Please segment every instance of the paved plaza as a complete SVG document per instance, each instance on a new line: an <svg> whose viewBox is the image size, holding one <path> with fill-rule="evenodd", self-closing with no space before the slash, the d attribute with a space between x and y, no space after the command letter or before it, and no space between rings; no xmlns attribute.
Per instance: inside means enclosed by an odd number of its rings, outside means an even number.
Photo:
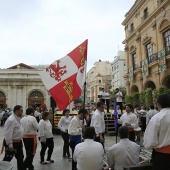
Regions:
<svg viewBox="0 0 170 170"><path fill-rule="evenodd" d="M54 142L55 144L53 153L52 158L55 162L51 164L43 165L40 164L40 151L41 147L39 141L38 144L37 151L34 160L34 164L35 170L71 170L71 161L62 157L62 153L63 141L61 136L59 135L55 135L54 138ZM115 136L106 136L105 143L105 147L106 149L114 144L115 144L116 140ZM0 127L0 146L2 146L3 136L3 127ZM17 170L17 165L15 157L14 157L11 162L13 165L13 170ZM0 160L2 160L4 155L4 152L1 156L0 154Z"/></svg>

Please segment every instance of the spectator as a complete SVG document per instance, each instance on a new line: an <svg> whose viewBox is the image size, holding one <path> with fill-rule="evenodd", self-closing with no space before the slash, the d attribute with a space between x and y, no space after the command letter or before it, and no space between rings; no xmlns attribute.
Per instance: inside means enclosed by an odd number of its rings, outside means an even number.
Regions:
<svg viewBox="0 0 170 170"><path fill-rule="evenodd" d="M157 104L159 113L152 117L146 129L144 136L144 146L148 149L153 149L152 160L152 169L155 170L169 170L170 168L170 95L166 94L162 94L158 96L157 100Z"/></svg>
<svg viewBox="0 0 170 170"><path fill-rule="evenodd" d="M108 164L110 168L114 168L114 170L122 170L127 166L139 165L139 160L140 146L133 142L128 139L128 128L125 126L123 126L119 128L119 133L120 139L121 139L119 143L115 144L110 148L108 150L106 155Z"/></svg>
<svg viewBox="0 0 170 170"><path fill-rule="evenodd" d="M154 105L150 105L150 109L147 114L146 117L146 124L148 124L151 119L154 115L158 113L158 111L154 109Z"/></svg>
<svg viewBox="0 0 170 170"><path fill-rule="evenodd" d="M87 127L85 130L84 135L85 141L81 143L76 145L74 152L73 158L76 163L77 161L77 169L80 170L102 170L103 165L104 151L102 145L99 143L94 141L95 135L95 131L94 127Z"/></svg>

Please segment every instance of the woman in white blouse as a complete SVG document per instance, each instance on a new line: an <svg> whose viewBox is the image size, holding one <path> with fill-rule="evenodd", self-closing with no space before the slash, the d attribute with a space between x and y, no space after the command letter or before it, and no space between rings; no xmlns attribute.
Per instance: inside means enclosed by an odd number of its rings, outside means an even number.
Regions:
<svg viewBox="0 0 170 170"><path fill-rule="evenodd" d="M60 128L62 135L63 141L64 139L63 152L63 157L67 157L68 155L68 159L70 159L69 144L69 137L68 130L69 124L71 120L72 116L69 116L70 111L69 109L65 109L64 111L63 109L63 118L62 116L58 124L59 129Z"/></svg>
<svg viewBox="0 0 170 170"><path fill-rule="evenodd" d="M54 144L53 136L52 131L52 126L50 121L49 121L51 114L48 112L43 112L42 114L42 118L39 123L39 131L41 146L40 156L41 160L40 163L43 164L47 164L47 162L52 163L54 163L54 160L51 160L51 156L53 152ZM48 160L44 161L44 158L47 147L48 147L48 152L47 159Z"/></svg>

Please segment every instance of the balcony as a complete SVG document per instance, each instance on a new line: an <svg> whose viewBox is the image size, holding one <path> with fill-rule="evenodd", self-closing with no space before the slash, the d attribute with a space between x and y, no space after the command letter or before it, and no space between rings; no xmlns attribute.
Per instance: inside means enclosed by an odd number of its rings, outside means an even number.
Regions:
<svg viewBox="0 0 170 170"><path fill-rule="evenodd" d="M156 53L148 57L148 64L150 64L158 60L158 53Z"/></svg>
<svg viewBox="0 0 170 170"><path fill-rule="evenodd" d="M165 54L166 56L170 55L170 46L167 46L165 49Z"/></svg>

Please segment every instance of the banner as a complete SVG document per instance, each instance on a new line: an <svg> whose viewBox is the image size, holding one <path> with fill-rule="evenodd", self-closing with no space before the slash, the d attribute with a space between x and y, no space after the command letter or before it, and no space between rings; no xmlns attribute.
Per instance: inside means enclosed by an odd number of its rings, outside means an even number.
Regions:
<svg viewBox="0 0 170 170"><path fill-rule="evenodd" d="M150 75L149 74L148 60L149 59L146 59L142 61L142 73L143 77L146 76Z"/></svg>
<svg viewBox="0 0 170 170"><path fill-rule="evenodd" d="M77 98L80 97L83 85L85 81L85 76L87 57L87 48L88 40L85 40L85 41L64 57L53 62L50 66L43 70L40 74L42 81L51 95L55 101L60 111L61 110L66 109L68 105Z"/></svg>
<svg viewBox="0 0 170 170"><path fill-rule="evenodd" d="M163 51L159 51L158 54L158 62L159 72L163 72L163 71L167 70L166 61L165 50L161 50Z"/></svg>
<svg viewBox="0 0 170 170"><path fill-rule="evenodd" d="M133 81L133 67L130 67L128 71L129 73L129 81Z"/></svg>

